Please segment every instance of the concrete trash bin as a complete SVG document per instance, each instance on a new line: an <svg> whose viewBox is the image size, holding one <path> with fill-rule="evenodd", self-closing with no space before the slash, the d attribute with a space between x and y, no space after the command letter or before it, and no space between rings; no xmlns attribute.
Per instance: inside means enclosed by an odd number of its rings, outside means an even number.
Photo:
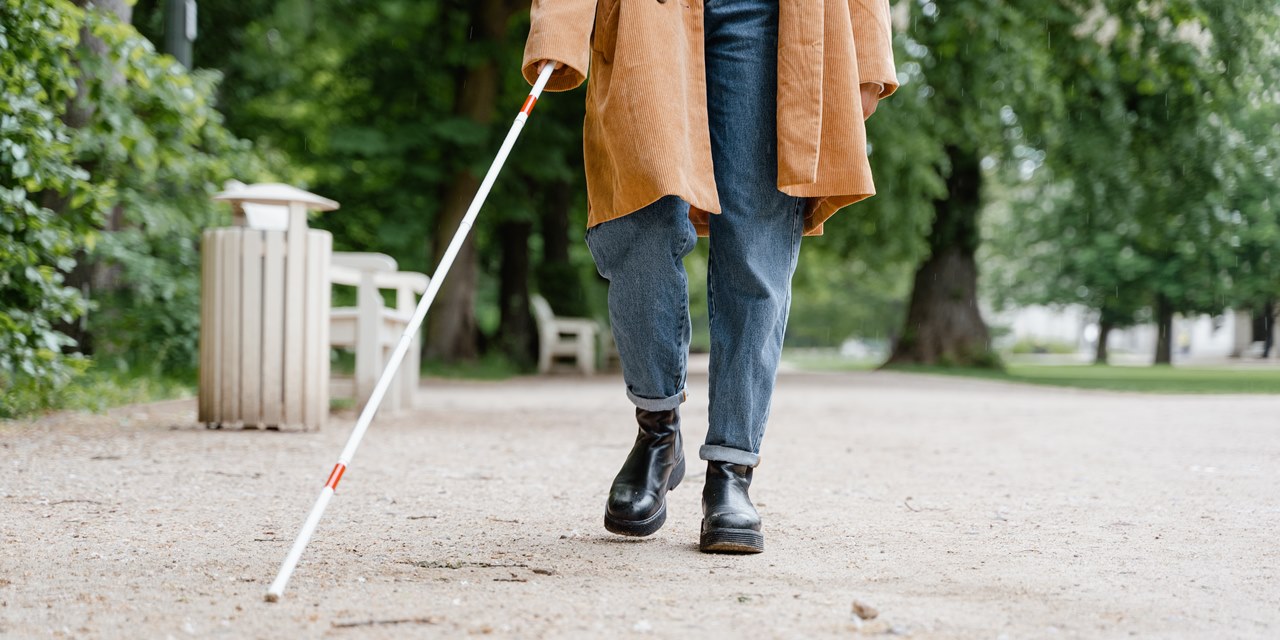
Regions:
<svg viewBox="0 0 1280 640"><path fill-rule="evenodd" d="M234 227L205 230L203 236L198 420L210 427L230 426L321 429L329 413L329 338L331 233L307 228L308 210L327 211L339 208L337 202L282 184L240 185L219 194L213 199L232 203L235 213ZM280 213L278 223L250 225L245 212L256 209Z"/></svg>

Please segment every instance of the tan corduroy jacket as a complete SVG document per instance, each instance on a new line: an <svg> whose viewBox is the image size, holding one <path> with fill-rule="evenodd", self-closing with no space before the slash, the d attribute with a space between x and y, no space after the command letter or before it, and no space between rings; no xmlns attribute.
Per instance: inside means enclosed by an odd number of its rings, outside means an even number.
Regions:
<svg viewBox="0 0 1280 640"><path fill-rule="evenodd" d="M589 226L627 215L667 195L677 195L693 205L690 216L701 235L707 233L708 214L721 212L713 172L706 101L702 0L533 0L530 33L526 45L522 73L532 83L543 61L561 62L547 89L560 92L580 86L591 68L584 132L584 148L589 207ZM893 61L888 0L781 0L778 54L778 188L789 195L808 198L805 234L820 235L823 222L841 208L876 193L868 161L860 89L862 82L883 85L882 99L898 87Z"/></svg>

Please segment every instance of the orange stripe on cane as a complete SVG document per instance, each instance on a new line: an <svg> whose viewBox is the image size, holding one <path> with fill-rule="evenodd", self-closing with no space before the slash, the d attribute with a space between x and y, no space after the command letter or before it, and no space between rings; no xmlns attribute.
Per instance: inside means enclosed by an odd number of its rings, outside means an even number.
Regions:
<svg viewBox="0 0 1280 640"><path fill-rule="evenodd" d="M336 491L337 486L341 479L345 471L346 467L343 463L337 463L331 472L331 473L326 482L325 486Z"/></svg>

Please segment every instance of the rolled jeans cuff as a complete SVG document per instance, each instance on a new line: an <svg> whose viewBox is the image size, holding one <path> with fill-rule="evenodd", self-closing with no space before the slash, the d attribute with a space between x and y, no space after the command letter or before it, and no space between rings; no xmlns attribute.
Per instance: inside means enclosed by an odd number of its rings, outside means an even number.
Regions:
<svg viewBox="0 0 1280 640"><path fill-rule="evenodd" d="M628 389L626 393L628 399L632 401L637 408L648 411L668 411L678 408L686 399L686 392L683 390L672 396L665 398L645 398L634 394Z"/></svg>
<svg viewBox="0 0 1280 640"><path fill-rule="evenodd" d="M701 445L699 452L699 459L706 461L726 462L737 465L743 465L754 468L759 465L760 456L755 453L739 449L716 445Z"/></svg>

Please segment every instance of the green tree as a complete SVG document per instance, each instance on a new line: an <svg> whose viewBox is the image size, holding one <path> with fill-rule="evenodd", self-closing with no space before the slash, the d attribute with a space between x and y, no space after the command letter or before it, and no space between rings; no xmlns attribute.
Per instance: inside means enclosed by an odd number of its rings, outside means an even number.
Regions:
<svg viewBox="0 0 1280 640"><path fill-rule="evenodd" d="M1061 115L1060 89L1053 72L1054 38L1077 19L1070 10L1056 3L968 0L943 4L931 2L898 6L911 11L911 26L903 37L899 66L922 75L917 91L927 113L913 123L933 140L940 153L927 159L943 182L943 189L931 193L932 224L926 236L928 250L916 269L906 320L888 364L942 364L999 366L991 349L989 332L978 306L976 253L981 241L979 215L985 200L985 185L994 175L983 164L1019 163L1016 151L1041 145L1045 125Z"/></svg>
<svg viewBox="0 0 1280 640"><path fill-rule="evenodd" d="M1280 197L1280 102L1273 89L1280 80L1280 42L1273 37L1280 29L1280 8L1267 8L1265 4L1244 16L1248 38L1230 40L1232 51L1227 64L1244 69L1235 75L1234 94L1244 105L1235 119L1235 143L1228 161L1233 170L1226 172L1228 198L1225 215L1232 224L1232 233L1227 240L1234 254L1229 301L1236 308L1249 310L1267 334L1271 336L1280 297Z"/></svg>
<svg viewBox="0 0 1280 640"><path fill-rule="evenodd" d="M1082 304L1096 311L1100 328L1097 362L1105 362L1107 332L1153 315L1159 327L1156 362L1169 363L1172 355L1172 324L1174 313L1220 313L1239 281L1242 238L1267 237L1265 199L1247 198L1248 185L1259 185L1268 155L1255 140L1241 129L1261 98L1259 78L1274 77L1274 54L1265 54L1264 35L1274 23L1274 10L1249 0L1226 2L1179 2L1145 6L1119 2L1094 6L1071 36L1058 63L1070 117L1059 121L1042 172L1018 190L1021 195L1002 221L995 253L1004 255L1006 267L996 279L1005 299L1023 303ZM1243 267L1265 271L1266 251L1255 251L1255 259ZM1242 208L1242 197L1258 205Z"/></svg>
<svg viewBox="0 0 1280 640"><path fill-rule="evenodd" d="M1235 176L1228 214L1234 224L1234 233L1228 240L1238 261L1232 271L1233 294L1231 300L1235 305L1261 313L1268 302L1280 298L1280 104L1272 103L1254 107L1243 119L1241 133L1247 144L1240 145L1237 155L1242 171Z"/></svg>
<svg viewBox="0 0 1280 640"><path fill-rule="evenodd" d="M190 74L154 48L121 18L128 15L127 4L111 3L86 10L61 0L39 3L5 0L0 32L4 95L0 100L0 175L5 213L0 219L0 383L0 414L11 415L54 405L63 386L84 366L83 354L108 367L137 367L151 373L170 373L194 368L198 312L198 239L200 230L222 217L208 197L227 177L264 175L264 167L247 143L228 134L211 102L217 73ZM72 328L82 341L67 336Z"/></svg>
<svg viewBox="0 0 1280 640"><path fill-rule="evenodd" d="M7 0L0 4L0 205L4 207L0 216L0 418L45 407L81 367L74 356L63 356L63 348L74 347L73 341L56 327L79 319L87 307L78 291L65 285L65 274L74 267L76 249L91 241L109 190L90 181L89 173L77 164L73 132L61 118L76 92L74 59L83 12L63 0L37 3ZM54 200L67 203L60 215L46 205Z"/></svg>
<svg viewBox="0 0 1280 640"><path fill-rule="evenodd" d="M826 225L823 237L805 238L794 282L792 311L788 325L788 346L836 346L853 337L891 343L900 335L913 268L929 248L924 240L932 224L935 201L946 193L945 178L940 172L945 150L930 128L921 125L930 119L933 90L925 83L922 68L905 50L916 46L908 36L900 35L897 42L901 88L867 121L870 158L878 195L851 206Z"/></svg>
<svg viewBox="0 0 1280 640"><path fill-rule="evenodd" d="M198 353L199 313L199 243L202 230L227 223L226 209L210 200L227 179L259 180L273 175L262 153L227 131L212 100L220 75L210 71L189 72L170 57L157 54L152 44L129 26L104 15L92 28L110 45L107 54L83 65L92 78L118 77L120 82L100 83L92 88L96 115L81 132L80 161L93 168L95 180L112 185L116 194L110 225L86 257L91 264L104 266L114 274L111 285L96 292L97 309L89 315L86 328L93 338L95 358L153 374L194 372Z"/></svg>
<svg viewBox="0 0 1280 640"><path fill-rule="evenodd" d="M229 80L223 91L229 126L238 133L286 151L292 168L290 179L342 202L344 208L315 222L333 232L340 249L381 251L393 255L404 268L431 273L528 88L517 70L526 28L528 2L484 2L389 0L373 3L316 3L286 0L247 20L233 15L238 3L204 0L201 15L226 15L226 30L202 23L202 30L236 46L221 50L196 48L196 63L224 69ZM534 338L527 303L532 280L560 313L585 313L584 254L574 249L585 217L580 150L582 102L579 94L545 100L518 145L429 316L428 353L440 359L468 359L486 350L500 351L517 360L528 361ZM153 15L142 15L143 24L156 21ZM251 15L262 5L250 3Z"/></svg>

